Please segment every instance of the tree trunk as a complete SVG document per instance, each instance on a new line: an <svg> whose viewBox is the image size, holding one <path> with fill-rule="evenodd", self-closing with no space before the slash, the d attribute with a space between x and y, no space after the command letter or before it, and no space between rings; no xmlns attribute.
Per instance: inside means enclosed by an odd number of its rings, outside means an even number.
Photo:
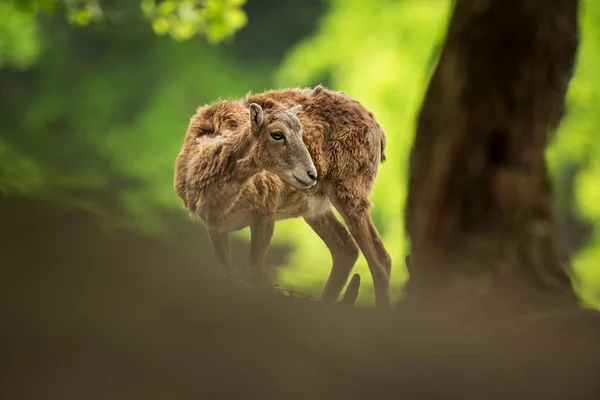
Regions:
<svg viewBox="0 0 600 400"><path fill-rule="evenodd" d="M545 149L550 136L561 119L567 87L571 77L578 43L578 0L456 0L443 51L430 83L419 117L416 138L410 157L409 190L406 212L406 228L412 243L409 271L411 276L407 300L417 300L462 310L467 306L489 314L577 306L577 300L558 248L551 186L545 159Z"/></svg>

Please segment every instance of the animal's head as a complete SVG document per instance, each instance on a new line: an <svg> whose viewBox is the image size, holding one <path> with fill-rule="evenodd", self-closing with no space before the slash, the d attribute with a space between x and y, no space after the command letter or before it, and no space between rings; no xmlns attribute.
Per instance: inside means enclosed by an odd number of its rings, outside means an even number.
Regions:
<svg viewBox="0 0 600 400"><path fill-rule="evenodd" d="M299 105L287 110L277 109L271 109L263 110L260 105L253 103L249 105L249 114L251 131L256 140L255 157L260 166L266 170L275 174L292 185L299 189L306 189L315 185L317 181L317 171L310 154L303 140L303 131L302 126L296 115L301 106Z"/></svg>

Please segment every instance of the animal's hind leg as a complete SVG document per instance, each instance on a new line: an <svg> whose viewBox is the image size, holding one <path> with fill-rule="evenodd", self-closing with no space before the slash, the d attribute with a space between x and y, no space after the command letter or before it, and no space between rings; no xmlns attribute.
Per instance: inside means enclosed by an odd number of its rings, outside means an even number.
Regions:
<svg viewBox="0 0 600 400"><path fill-rule="evenodd" d="M333 265L329 276L321 295L321 299L328 302L333 302L337 300L347 281L351 271L359 255L359 249L348 230L335 215L331 209L327 213L311 218L304 218L307 223L313 230L323 241L327 246L331 254Z"/></svg>
<svg viewBox="0 0 600 400"><path fill-rule="evenodd" d="M366 259L373 279L375 292L376 305L380 307L389 307L391 304L390 284L391 280L391 259L371 218L369 213L370 205L366 190L362 193L357 193L357 190L348 190L342 187L332 191L331 198L333 203L336 208L342 215L349 229Z"/></svg>
<svg viewBox="0 0 600 400"><path fill-rule="evenodd" d="M217 260L218 266L218 276L225 276L233 273L233 271L230 253L230 249L229 236L228 232L219 232L209 227L207 229L211 243L213 247Z"/></svg>

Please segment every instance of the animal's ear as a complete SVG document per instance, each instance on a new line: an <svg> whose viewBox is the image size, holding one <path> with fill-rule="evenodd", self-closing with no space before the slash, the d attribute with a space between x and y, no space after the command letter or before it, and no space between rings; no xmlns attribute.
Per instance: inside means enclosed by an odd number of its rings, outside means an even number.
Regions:
<svg viewBox="0 0 600 400"><path fill-rule="evenodd" d="M263 121L264 114L261 106L255 103L251 103L249 107L249 113L250 121L252 128L256 129L260 127Z"/></svg>
<svg viewBox="0 0 600 400"><path fill-rule="evenodd" d="M302 108L302 105L296 105L288 110L288 114L289 113L293 115L296 115L298 111Z"/></svg>

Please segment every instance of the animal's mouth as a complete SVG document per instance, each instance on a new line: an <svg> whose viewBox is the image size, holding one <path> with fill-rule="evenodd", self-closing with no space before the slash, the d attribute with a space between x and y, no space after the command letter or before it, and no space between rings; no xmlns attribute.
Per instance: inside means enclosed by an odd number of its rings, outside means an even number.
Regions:
<svg viewBox="0 0 600 400"><path fill-rule="evenodd" d="M314 181L307 182L302 180L296 176L297 175L292 174L293 177L302 187L307 188L314 186L316 184L316 180Z"/></svg>

